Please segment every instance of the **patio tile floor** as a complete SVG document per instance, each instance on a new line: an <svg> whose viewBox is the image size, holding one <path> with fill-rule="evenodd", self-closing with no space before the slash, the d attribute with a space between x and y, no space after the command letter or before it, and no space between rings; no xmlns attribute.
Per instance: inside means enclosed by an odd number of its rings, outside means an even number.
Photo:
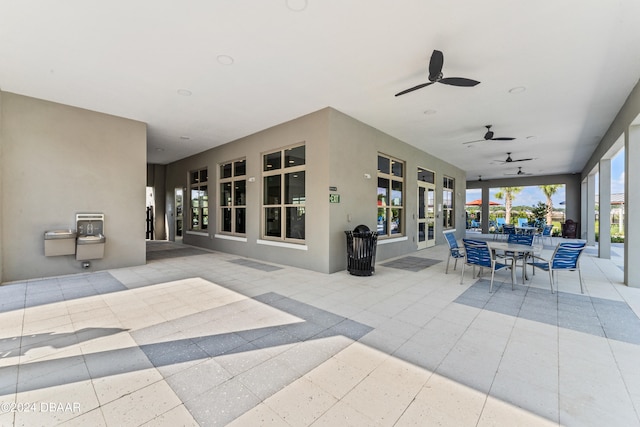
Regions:
<svg viewBox="0 0 640 427"><path fill-rule="evenodd" d="M149 242L149 262L143 266L5 284L0 289L0 425L149 425L320 426L324 425L387 426L424 425L479 426L498 425L627 426L640 425L640 376L637 366L640 355L640 290L622 285L620 250L612 251L613 260L600 260L589 250L581 260L586 293L581 295L577 274L561 274L557 293L551 295L547 276L539 275L512 291L509 275L497 275L493 293L489 294L487 281L467 275L460 286L460 269L443 274L447 256L446 244L411 254L410 265L378 263L374 277L355 277L345 272L323 274L162 242ZM543 256L551 254L552 246L544 246Z"/></svg>

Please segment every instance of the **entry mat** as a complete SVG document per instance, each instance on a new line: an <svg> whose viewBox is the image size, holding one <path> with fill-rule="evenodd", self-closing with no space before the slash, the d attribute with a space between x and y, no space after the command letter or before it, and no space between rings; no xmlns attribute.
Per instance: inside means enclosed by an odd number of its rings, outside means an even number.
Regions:
<svg viewBox="0 0 640 427"><path fill-rule="evenodd" d="M489 293L489 280L481 279L474 284L457 298L454 302L503 314L522 318L628 343L640 345L640 320L632 309L623 301L617 301L557 291L552 295L549 288L538 288L519 285L512 291L510 283L501 283L497 288L494 282L494 293Z"/></svg>
<svg viewBox="0 0 640 427"><path fill-rule="evenodd" d="M187 246L181 247L172 246L172 247L161 248L147 249L146 256L147 262L152 261L173 258L192 256L197 255L210 254L211 252Z"/></svg>
<svg viewBox="0 0 640 427"><path fill-rule="evenodd" d="M239 258L230 260L228 262L259 270L267 272L274 271L282 269L282 267L267 264L254 261L248 259Z"/></svg>
<svg viewBox="0 0 640 427"><path fill-rule="evenodd" d="M439 260L424 258L411 256L407 256L402 258L387 262L382 264L383 266L388 267L405 270L416 272L441 262L443 261Z"/></svg>

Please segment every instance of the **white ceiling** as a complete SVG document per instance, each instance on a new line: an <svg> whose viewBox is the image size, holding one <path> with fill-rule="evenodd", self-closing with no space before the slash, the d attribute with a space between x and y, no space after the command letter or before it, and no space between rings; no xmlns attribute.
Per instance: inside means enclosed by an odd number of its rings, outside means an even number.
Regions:
<svg viewBox="0 0 640 427"><path fill-rule="evenodd" d="M409 0L397 3L386 0L100 0L0 0L0 89L146 122L148 126L148 162L167 163L329 106L466 170L468 177L500 178L522 166L524 171L538 175L580 172L640 77L640 0L526 0L445 1ZM475 87L465 88L436 84L396 98L393 94L427 81L428 63L433 49L444 51L444 77L467 77L482 82ZM517 137L511 142L489 141L466 145L461 143L482 138L489 123L497 136ZM514 159L532 157L536 160L507 165L491 161L506 158L509 151ZM525 87L522 93L509 93L515 87ZM229 57L234 58L231 66L222 62Z"/></svg>

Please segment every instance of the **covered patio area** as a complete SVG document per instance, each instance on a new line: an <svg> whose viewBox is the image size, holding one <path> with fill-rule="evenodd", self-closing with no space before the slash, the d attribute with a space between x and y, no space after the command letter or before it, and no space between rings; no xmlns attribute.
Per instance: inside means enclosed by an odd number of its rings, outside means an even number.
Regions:
<svg viewBox="0 0 640 427"><path fill-rule="evenodd" d="M623 286L622 249L614 246L611 259L601 259L591 247L581 258L586 294L580 294L577 274L561 274L557 294L550 294L547 276L538 275L526 286L518 284L512 292L508 274L498 275L497 290L488 294L488 281L467 276L460 285L460 269L444 274L447 247L440 245L415 253L411 264L402 258L378 263L373 277L354 277L345 272L325 274L162 242L156 247L152 241L149 252L155 255L143 266L6 284L0 288L1 360L2 425L254 425L424 425L428 423L459 426L520 425L592 426L640 424L640 379L637 368L640 351L640 289ZM554 247L545 246L542 255L548 254Z"/></svg>

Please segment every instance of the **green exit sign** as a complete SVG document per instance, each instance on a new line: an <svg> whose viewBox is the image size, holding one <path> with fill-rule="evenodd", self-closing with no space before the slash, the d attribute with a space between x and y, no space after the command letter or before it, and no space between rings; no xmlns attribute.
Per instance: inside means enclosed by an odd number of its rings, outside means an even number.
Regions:
<svg viewBox="0 0 640 427"><path fill-rule="evenodd" d="M330 203L340 203L340 195L338 194L330 194L330 200L329 198Z"/></svg>

